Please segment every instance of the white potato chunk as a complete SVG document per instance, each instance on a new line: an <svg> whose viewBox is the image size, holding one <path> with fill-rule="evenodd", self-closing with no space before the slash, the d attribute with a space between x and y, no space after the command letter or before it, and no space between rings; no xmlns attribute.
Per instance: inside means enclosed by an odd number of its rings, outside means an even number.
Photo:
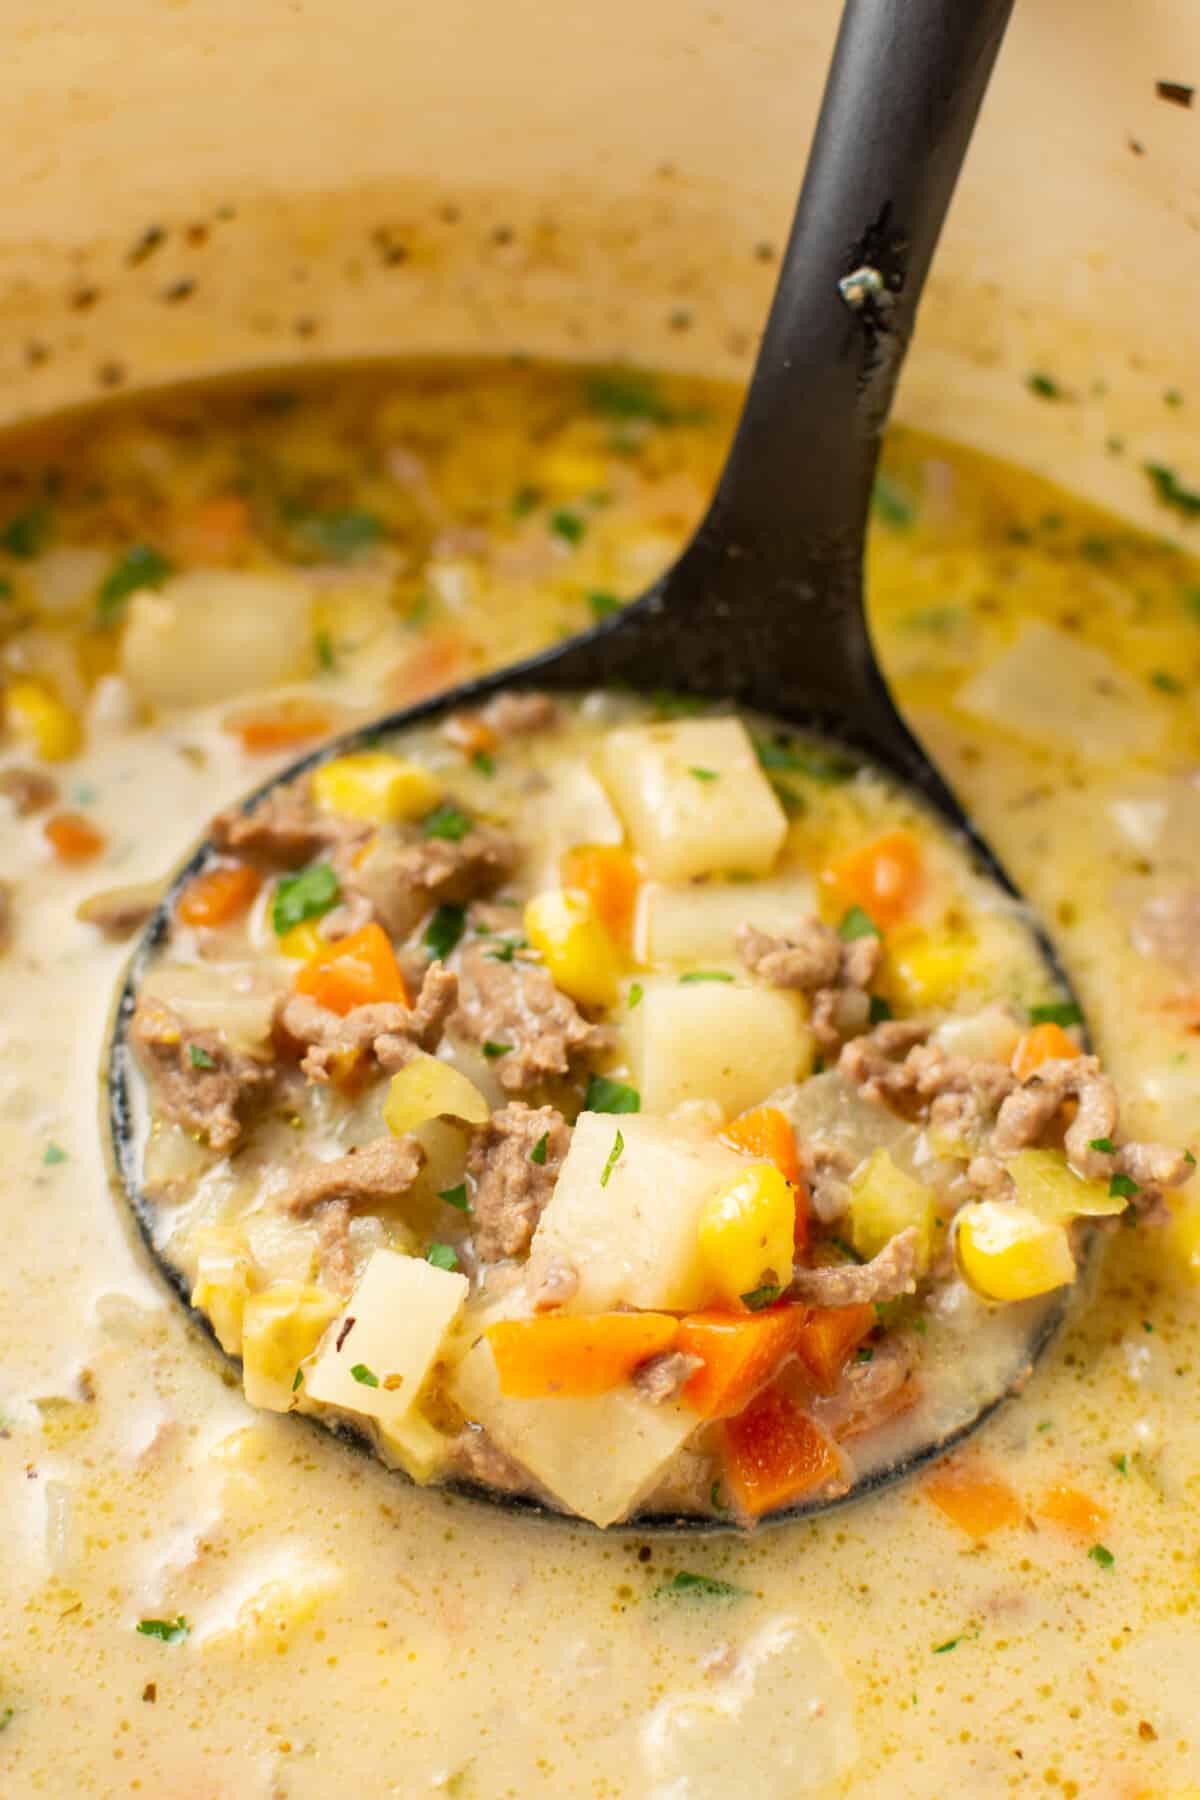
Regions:
<svg viewBox="0 0 1200 1800"><path fill-rule="evenodd" d="M232 1049L262 1056L270 1046L275 1012L283 985L272 973L255 964L216 966L210 964L163 964L152 967L143 979L141 993L175 1010L193 1030L217 1032Z"/></svg>
<svg viewBox="0 0 1200 1800"><path fill-rule="evenodd" d="M1163 736L1164 720L1105 653L1056 628L1039 622L1027 625L1011 649L966 682L955 695L954 706L986 722L1035 742L1065 742L1089 756L1111 758L1124 756L1132 749L1151 749Z"/></svg>
<svg viewBox="0 0 1200 1800"><path fill-rule="evenodd" d="M156 707L202 705L297 678L305 671L309 649L309 592L303 583L289 577L228 570L193 570L170 578L158 592L137 592L130 601L121 648L121 670L138 700Z"/></svg>
<svg viewBox="0 0 1200 1800"><path fill-rule="evenodd" d="M530 880L533 889L559 885L561 860L566 851L582 845L620 846L624 839L624 829L600 781L581 760L569 760L556 765L550 787L537 795L537 846L533 853Z"/></svg>
<svg viewBox="0 0 1200 1800"><path fill-rule="evenodd" d="M113 564L112 554L98 547L76 546L61 546L45 552L32 567L31 572L40 608L46 612L58 615L69 613L93 602L102 583Z"/></svg>
<svg viewBox="0 0 1200 1800"><path fill-rule="evenodd" d="M579 1270L579 1286L566 1310L586 1314L624 1304L643 1309L689 1310L704 1304L714 1291L700 1256L697 1233L700 1214L709 1195L744 1172L746 1162L698 1125L639 1115L585 1114L581 1114L551 1199L542 1216L532 1242L531 1259L535 1267L562 1260ZM610 1165L618 1135L624 1146Z"/></svg>
<svg viewBox="0 0 1200 1800"><path fill-rule="evenodd" d="M635 953L639 961L653 966L668 963L691 965L715 961L729 963L735 959L735 934L744 921L776 936L794 928L816 908L812 884L798 876L750 883L724 882L672 886L650 881L642 887L635 929Z"/></svg>
<svg viewBox="0 0 1200 1800"><path fill-rule="evenodd" d="M633 1510L698 1424L695 1414L674 1403L657 1404L644 1400L630 1385L587 1398L514 1399L502 1396L490 1344L481 1334L459 1364L451 1382L451 1395L469 1418L483 1425L497 1446L520 1463L566 1508L600 1526L607 1526Z"/></svg>
<svg viewBox="0 0 1200 1800"><path fill-rule="evenodd" d="M764 875L772 866L788 828L783 808L760 767L746 727L735 718L681 720L619 729L604 738L600 753L601 775L651 876L662 881L682 881L701 875L735 871Z"/></svg>
<svg viewBox="0 0 1200 1800"><path fill-rule="evenodd" d="M377 1419L385 1429L395 1431L405 1419L421 1391L465 1302L469 1284L462 1274L436 1268L425 1261L380 1248L373 1253L349 1303L327 1331L314 1361L305 1367L304 1384L308 1398Z"/></svg>
<svg viewBox="0 0 1200 1800"><path fill-rule="evenodd" d="M644 1107L651 1113L666 1114L686 1102L712 1100L730 1116L759 1103L771 1089L805 1078L812 1064L812 1041L802 1000L792 992L720 981L647 983L641 1003L626 1015L631 1062Z"/></svg>

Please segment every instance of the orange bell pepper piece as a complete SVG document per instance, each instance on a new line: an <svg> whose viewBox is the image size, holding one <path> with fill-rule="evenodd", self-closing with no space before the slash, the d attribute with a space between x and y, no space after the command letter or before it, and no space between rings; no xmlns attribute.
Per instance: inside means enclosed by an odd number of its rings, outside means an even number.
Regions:
<svg viewBox="0 0 1200 1800"><path fill-rule="evenodd" d="M1072 1535L1090 1542L1095 1540L1101 1528L1110 1518L1109 1511L1085 1493L1065 1485L1057 1484L1047 1490L1037 1508L1038 1515L1057 1525Z"/></svg>
<svg viewBox="0 0 1200 1800"><path fill-rule="evenodd" d="M335 721L329 711L300 699L286 699L271 707L225 720L225 728L240 737L244 750L253 753L267 753L298 747L328 735L334 730Z"/></svg>
<svg viewBox="0 0 1200 1800"><path fill-rule="evenodd" d="M1021 1081L1025 1081L1046 1061L1057 1059L1074 1059L1082 1054L1079 1045L1057 1023L1047 1022L1035 1026L1022 1035L1013 1054L1011 1063L1012 1071Z"/></svg>
<svg viewBox="0 0 1200 1800"><path fill-rule="evenodd" d="M589 897L597 916L617 943L627 943L631 937L640 881L639 871L632 855L621 846L586 845L570 849L562 856L560 873L564 887L583 890Z"/></svg>
<svg viewBox="0 0 1200 1800"><path fill-rule="evenodd" d="M476 647L459 630L451 628L439 633L431 633L420 642L405 659L386 674L383 681L383 692L388 702L398 708L411 705L463 678Z"/></svg>
<svg viewBox="0 0 1200 1800"><path fill-rule="evenodd" d="M360 1005L382 1002L409 1003L409 995L390 941L378 923L371 923L352 934L333 943L301 965L294 982L295 991L309 996L326 1009L343 1016Z"/></svg>
<svg viewBox="0 0 1200 1800"><path fill-rule="evenodd" d="M923 856L917 839L907 830L897 828L832 860L821 873L821 881L844 909L860 906L877 926L884 929L897 923L911 911L924 886Z"/></svg>
<svg viewBox="0 0 1200 1800"><path fill-rule="evenodd" d="M999 1529L1019 1523L1025 1515L1022 1504L1010 1484L981 1460L971 1458L947 1462L937 1469L924 1484L925 1496L954 1524L978 1541Z"/></svg>
<svg viewBox="0 0 1200 1800"><path fill-rule="evenodd" d="M615 1312L581 1316L561 1315L500 1321L484 1332L493 1353L502 1393L514 1398L581 1397L600 1395L626 1383L639 1364L674 1347L680 1323L673 1316L651 1313Z"/></svg>
<svg viewBox="0 0 1200 1800"><path fill-rule="evenodd" d="M866 1303L838 1308L814 1308L798 1336L796 1347L798 1356L818 1388L826 1392L834 1390L848 1356L869 1334L875 1323L874 1307Z"/></svg>
<svg viewBox="0 0 1200 1800"><path fill-rule="evenodd" d="M838 1474L842 1465L832 1444L780 1387L768 1387L745 1410L719 1428L726 1485L741 1510L754 1517L792 1503Z"/></svg>
<svg viewBox="0 0 1200 1800"><path fill-rule="evenodd" d="M92 860L106 848L106 839L84 815L74 812L63 812L52 815L43 825L43 832L60 861L70 865L79 864Z"/></svg>
<svg viewBox="0 0 1200 1800"><path fill-rule="evenodd" d="M685 1404L705 1418L727 1417L741 1411L760 1388L773 1378L782 1362L795 1351L797 1338L807 1319L809 1310L804 1305L781 1304L756 1313L734 1314L712 1311L689 1315L681 1321L675 1349L700 1359L703 1366L691 1375L681 1394Z"/></svg>
<svg viewBox="0 0 1200 1800"><path fill-rule="evenodd" d="M176 915L183 924L195 927L212 927L230 922L248 909L261 886L261 878L254 868L244 862L212 865L191 878L181 892L176 905Z"/></svg>
<svg viewBox="0 0 1200 1800"><path fill-rule="evenodd" d="M796 1191L795 1249L798 1256L807 1251L810 1235L809 1192L801 1174L795 1135L785 1115L776 1107L760 1106L745 1113L731 1122L720 1134L723 1142L738 1151L773 1164Z"/></svg>

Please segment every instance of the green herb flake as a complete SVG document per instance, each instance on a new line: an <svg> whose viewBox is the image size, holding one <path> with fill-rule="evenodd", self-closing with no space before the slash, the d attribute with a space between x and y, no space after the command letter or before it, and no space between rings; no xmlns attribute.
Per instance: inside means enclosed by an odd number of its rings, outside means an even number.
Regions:
<svg viewBox="0 0 1200 1800"><path fill-rule="evenodd" d="M472 764L482 774L490 778L496 774L496 764L495 759L487 750L477 750L471 757Z"/></svg>
<svg viewBox="0 0 1200 1800"><path fill-rule="evenodd" d="M278 880L272 904L272 923L276 934L281 937L298 925L327 913L340 898L340 887L336 873L331 864L321 862L293 876L283 876Z"/></svg>
<svg viewBox="0 0 1200 1800"><path fill-rule="evenodd" d="M138 590L159 588L174 571L172 563L151 545L141 544L132 547L119 559L102 582L97 595L96 614L99 625L110 625L120 616L128 599Z"/></svg>
<svg viewBox="0 0 1200 1800"><path fill-rule="evenodd" d="M489 1060L495 1060L509 1053L512 1048L511 1044L487 1040L482 1043L483 1055Z"/></svg>
<svg viewBox="0 0 1200 1800"><path fill-rule="evenodd" d="M588 607L596 621L602 621L614 615L621 610L622 602L618 596L607 591L594 590L587 593L586 600Z"/></svg>
<svg viewBox="0 0 1200 1800"><path fill-rule="evenodd" d="M1027 376L1027 385L1031 393L1040 398L1048 400L1056 400L1062 397L1062 391L1057 381L1046 373L1034 371Z"/></svg>
<svg viewBox="0 0 1200 1800"><path fill-rule="evenodd" d="M426 1255L427 1262L434 1267L444 1271L454 1271L458 1265L457 1251L450 1244L435 1241L429 1245Z"/></svg>
<svg viewBox="0 0 1200 1800"><path fill-rule="evenodd" d="M1148 462L1142 466L1151 483L1155 496L1159 503L1176 511L1184 518L1192 518L1200 514L1200 491L1186 486L1179 478L1175 471L1166 465Z"/></svg>
<svg viewBox="0 0 1200 1800"><path fill-rule="evenodd" d="M600 1177L599 1185L603 1189L607 1187L609 1180L623 1153L625 1145L622 1133L618 1130L615 1135L612 1147Z"/></svg>
<svg viewBox="0 0 1200 1800"><path fill-rule="evenodd" d="M642 983L632 982L628 990L626 1003L628 1009L632 1010L638 1006L644 997L644 989Z"/></svg>
<svg viewBox="0 0 1200 1800"><path fill-rule="evenodd" d="M529 1161L538 1166L546 1165L549 1135L546 1131L541 1137L529 1153Z"/></svg>
<svg viewBox="0 0 1200 1800"><path fill-rule="evenodd" d="M314 650L319 667L326 672L332 672L336 665L336 656L333 640L329 631L321 630L316 633L314 639Z"/></svg>
<svg viewBox="0 0 1200 1800"><path fill-rule="evenodd" d="M515 492L510 503L510 510L513 517L518 519L527 517L541 504L543 497L542 490L531 484L522 484Z"/></svg>
<svg viewBox="0 0 1200 1800"><path fill-rule="evenodd" d="M966 1632L932 1647L932 1654L941 1655L952 1651L965 1642L971 1641L978 1636L978 1632Z"/></svg>
<svg viewBox="0 0 1200 1800"><path fill-rule="evenodd" d="M456 947L465 933L466 909L462 904L444 903L437 908L423 935L422 943L434 959L444 960Z"/></svg>
<svg viewBox="0 0 1200 1800"><path fill-rule="evenodd" d="M210 1070L216 1068L215 1060L211 1053L198 1044L192 1043L188 1045L189 1062L192 1068L202 1070Z"/></svg>
<svg viewBox="0 0 1200 1800"><path fill-rule="evenodd" d="M1173 696L1180 696L1186 692L1186 686L1180 679L1168 671L1159 669L1152 672L1149 678L1151 686L1158 691Z"/></svg>
<svg viewBox="0 0 1200 1800"><path fill-rule="evenodd" d="M618 1114L635 1114L639 1112L641 1103L638 1090L627 1084L602 1075L592 1074L589 1078L582 1110L598 1113Z"/></svg>
<svg viewBox="0 0 1200 1800"><path fill-rule="evenodd" d="M378 1376L365 1363L357 1363L350 1368L350 1373L353 1380L363 1386L374 1389L378 1389L380 1385Z"/></svg>
<svg viewBox="0 0 1200 1800"><path fill-rule="evenodd" d="M167 1644L174 1644L185 1641L190 1634L190 1625L184 1616L178 1615L174 1620L158 1619L144 1619L138 1622L136 1629L139 1634L159 1640Z"/></svg>
<svg viewBox="0 0 1200 1800"><path fill-rule="evenodd" d="M488 959L500 963L510 964L514 961L517 951L529 948L529 942L526 937L519 935L498 939L498 947L488 952Z"/></svg>
<svg viewBox="0 0 1200 1800"><path fill-rule="evenodd" d="M700 766L690 766L688 772L693 778L703 783L715 782L720 778L719 771Z"/></svg>
<svg viewBox="0 0 1200 1800"><path fill-rule="evenodd" d="M1106 1137L1099 1137L1089 1141L1089 1148L1099 1153L1111 1155L1115 1153L1115 1146L1112 1140Z"/></svg>
<svg viewBox="0 0 1200 1800"><path fill-rule="evenodd" d="M710 1600L728 1601L749 1597L749 1590L735 1583L688 1571L679 1571L667 1581L659 1585L653 1592L653 1598L692 1598ZM718 1483L713 1483L713 1492L717 1491Z"/></svg>
<svg viewBox="0 0 1200 1800"><path fill-rule="evenodd" d="M654 377L640 370L624 367L590 373L584 385L584 398L590 410L612 418L628 421L640 420L658 424L676 423L682 417L661 395Z"/></svg>
<svg viewBox="0 0 1200 1800"><path fill-rule="evenodd" d="M1163 396L1164 404L1174 409L1182 407L1184 403L1184 396L1181 390L1172 387L1165 390Z"/></svg>
<svg viewBox="0 0 1200 1800"><path fill-rule="evenodd" d="M846 912L837 928L839 938L844 942L850 942L869 937L879 938L881 933L867 911L860 906L854 905Z"/></svg>
<svg viewBox="0 0 1200 1800"><path fill-rule="evenodd" d="M912 526L916 518L916 507L913 501L898 484L885 475L878 475L872 493L872 511L881 521L896 530L906 530Z"/></svg>
<svg viewBox="0 0 1200 1800"><path fill-rule="evenodd" d="M305 540L315 552L331 560L341 562L350 560L379 543L386 535L385 523L376 513L360 509L348 508L308 514L293 514L292 522L300 537Z"/></svg>
<svg viewBox="0 0 1200 1800"><path fill-rule="evenodd" d="M869 1024L873 1026L891 1020L893 1016L893 1011L889 1002L882 996L872 995L869 1002Z"/></svg>
<svg viewBox="0 0 1200 1800"><path fill-rule="evenodd" d="M423 821L422 830L426 838L460 842L472 828L472 819L452 803L445 802L433 810Z"/></svg>
<svg viewBox="0 0 1200 1800"><path fill-rule="evenodd" d="M780 1298L783 1290L779 1285L765 1285L740 1296L742 1302L752 1313L762 1310L771 1305Z"/></svg>
<svg viewBox="0 0 1200 1800"><path fill-rule="evenodd" d="M11 555L23 560L35 558L48 544L52 529L51 515L48 507L39 503L10 518L0 531L0 546Z"/></svg>
<svg viewBox="0 0 1200 1800"><path fill-rule="evenodd" d="M584 537L586 530L586 521L576 513L567 508L560 508L551 513L548 522L548 527L551 533L572 546L578 545Z"/></svg>
<svg viewBox="0 0 1200 1800"><path fill-rule="evenodd" d="M733 974L727 971L717 970L692 970L682 973L679 977L679 984L692 984L713 982L720 983L732 983L735 978Z"/></svg>
<svg viewBox="0 0 1200 1800"><path fill-rule="evenodd" d="M870 1346L860 1346L856 1353L856 1358L859 1363L869 1363L873 1361L874 1355L874 1349Z"/></svg>
<svg viewBox="0 0 1200 1800"><path fill-rule="evenodd" d="M1114 1454L1110 1459L1113 1467L1121 1476L1127 1476L1129 1471L1129 1462L1127 1454L1126 1453Z"/></svg>
<svg viewBox="0 0 1200 1800"><path fill-rule="evenodd" d="M15 592L12 581L7 577L0 577L0 603L6 603L12 600Z"/></svg>
<svg viewBox="0 0 1200 1800"><path fill-rule="evenodd" d="M0 1709L0 1732L5 1731L15 1716L15 1709L11 1706Z"/></svg>
<svg viewBox="0 0 1200 1800"><path fill-rule="evenodd" d="M1140 1191L1138 1184L1127 1175L1118 1173L1113 1175L1110 1181L1108 1191L1110 1197L1126 1199L1133 1199Z"/></svg>
<svg viewBox="0 0 1200 1800"><path fill-rule="evenodd" d="M1197 1160L1194 1154L1189 1149L1184 1151L1184 1159L1190 1166L1195 1167Z"/></svg>
<svg viewBox="0 0 1200 1800"><path fill-rule="evenodd" d="M1088 1556L1102 1569L1111 1570L1115 1563L1115 1556L1106 1546L1100 1543L1096 1543L1088 1550Z"/></svg>
<svg viewBox="0 0 1200 1800"><path fill-rule="evenodd" d="M692 718L704 715L709 709L710 703L702 698L671 690L661 689L655 691L652 697L656 719L665 720Z"/></svg>
<svg viewBox="0 0 1200 1800"><path fill-rule="evenodd" d="M463 1182L455 1186L438 1192L438 1198L447 1204L465 1213L471 1211L471 1207L466 1184Z"/></svg>
<svg viewBox="0 0 1200 1800"><path fill-rule="evenodd" d="M769 773L798 773L825 786L847 781L857 772L855 763L843 754L816 746L798 747L783 739L754 738L754 747L760 766Z"/></svg>
<svg viewBox="0 0 1200 1800"><path fill-rule="evenodd" d="M298 1391L303 1383L303 1368L297 1367L292 1384L291 1391L294 1393Z"/></svg>
<svg viewBox="0 0 1200 1800"><path fill-rule="evenodd" d="M42 1158L43 1166L51 1167L63 1164L68 1160L68 1153L54 1142L46 1144Z"/></svg>
<svg viewBox="0 0 1200 1800"><path fill-rule="evenodd" d="M1032 1025L1053 1024L1063 1027L1078 1026L1083 1024L1083 1014L1078 1005L1072 1002L1056 1002L1032 1006L1029 1010L1029 1017Z"/></svg>
<svg viewBox="0 0 1200 1800"><path fill-rule="evenodd" d="M1150 1334L1154 1334L1154 1326L1152 1322L1148 1320L1142 1320L1142 1328L1145 1333Z"/></svg>

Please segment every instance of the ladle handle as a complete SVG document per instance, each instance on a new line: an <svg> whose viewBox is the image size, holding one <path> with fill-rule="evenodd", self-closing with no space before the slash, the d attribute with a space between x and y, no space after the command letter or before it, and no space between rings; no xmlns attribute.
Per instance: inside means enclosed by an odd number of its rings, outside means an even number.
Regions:
<svg viewBox="0 0 1200 1800"><path fill-rule="evenodd" d="M880 441L926 276L1013 0L847 0L800 198L745 408L711 509L690 548L665 579L657 598L677 630L701 607L698 635L712 639L716 614L729 623L728 657L747 672L740 697L795 716L811 698L814 709L844 718L846 734L896 755L896 728L911 745L878 675L861 606L862 548Z"/></svg>

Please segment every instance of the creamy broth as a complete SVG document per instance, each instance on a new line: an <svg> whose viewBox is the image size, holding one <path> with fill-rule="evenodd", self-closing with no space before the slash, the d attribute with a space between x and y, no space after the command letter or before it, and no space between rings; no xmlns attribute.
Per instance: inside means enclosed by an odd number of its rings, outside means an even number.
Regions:
<svg viewBox="0 0 1200 1800"><path fill-rule="evenodd" d="M563 371L437 369L355 378L293 401L185 398L69 426L59 444L17 444L4 465L18 531L3 538L12 609L6 671L86 722L79 753L49 767L60 800L104 838L92 860L65 865L46 842L46 811L5 819L5 875L14 885L2 1099L8 1171L2 1488L10 1565L2 1602L0 1785L5 1795L164 1792L186 1796L323 1796L348 1779L370 1794L718 1796L1039 1791L1179 1800L1200 1783L1194 1518L1200 1472L1191 1342L1199 1317L1200 1211L1180 1201L1165 1230L1118 1233L1090 1304L963 1460L991 1483L967 1530L919 1484L844 1513L744 1541L642 1539L506 1518L462 1499L412 1488L298 1421L251 1412L217 1351L184 1318L106 1186L96 1076L108 1008L127 950L73 915L98 890L161 879L207 821L307 740L579 625L643 583L686 535L718 460L735 400L711 389L587 386ZM892 448L872 549L874 619L902 702L1057 935L1137 1131L1187 1143L1200 1113L1187 936L1169 902L1196 881L1195 566L1022 475L901 435ZM193 669L195 688L142 719L174 607L169 582L111 598L104 632L89 625L117 559L140 543L180 569L199 563L308 585L277 590L283 662ZM10 704L8 763L27 768L44 709ZM247 478L250 507L201 510ZM674 1583L681 1571L730 1588Z"/></svg>

